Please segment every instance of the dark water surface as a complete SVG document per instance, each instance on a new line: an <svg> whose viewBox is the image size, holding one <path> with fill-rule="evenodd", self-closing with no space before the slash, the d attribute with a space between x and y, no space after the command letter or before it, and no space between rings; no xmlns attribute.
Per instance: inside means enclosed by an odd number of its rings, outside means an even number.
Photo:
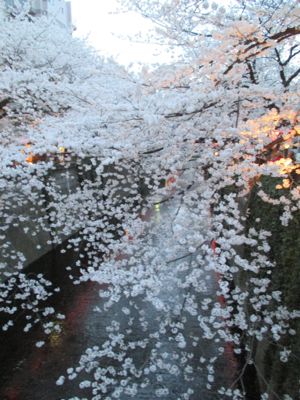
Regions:
<svg viewBox="0 0 300 400"><path fill-rule="evenodd" d="M59 322L61 329L60 333L54 332L47 337L40 328L35 328L26 334L19 328L22 324L22 316L18 316L17 326L6 332L1 332L0 353L0 400L52 400L67 399L77 396L81 399L91 400L93 396L90 389L81 390L78 386L80 380L66 380L64 385L60 386L56 385L56 381L69 368L77 365L81 355L85 352L86 348L101 344L107 339L106 327L114 320L120 321L121 331L123 326L128 328L128 317L119 309L123 305L127 306L125 299L114 306L108 312L102 313L95 312L95 307L101 305L102 301L99 297L99 290L103 289L103 285L93 282L84 282L75 287L72 281L68 277L65 266L75 266L78 255L71 250L61 253L61 249L65 248L66 244L50 252L34 263L27 269L28 273L37 272L42 272L53 282L62 288L61 292L51 299L50 304L59 312L65 314L66 318ZM168 387L169 393L164 398L168 400L185 400L180 394L184 392L184 387L193 389L194 393L188 398L192 400L212 400L220 398L217 393L206 388L207 367L203 366L203 374L199 372L199 357L214 357L217 352L217 345L212 340L210 345L200 341L196 346L192 347L188 344L187 352L193 352L194 357L192 363L195 372L191 376L190 382L185 381L182 371L177 377L165 371L161 377L164 387ZM218 383L230 384L236 375L237 363L230 346L226 346L224 355L220 361L216 375ZM155 391L160 388L155 372L149 374L150 385L139 391L134 398L140 400L153 400L157 398ZM151 328L155 332L158 314L151 306L141 298L136 298L138 309L143 310L149 320L154 322ZM175 355L178 349L176 342L167 336L161 340L159 352L164 354ZM130 356L134 357L138 366L146 365L151 348L144 351L133 350ZM193 318L185 324L186 336L198 335L199 327ZM132 327L132 340L143 339L143 334L138 324ZM45 339L45 345L40 348L36 348L36 343ZM169 296L172 291L170 286L162 296ZM123 393L119 398L125 400L131 397ZM211 291L215 285L211 276ZM106 399L110 395L103 395L100 399ZM177 364L180 368L180 359ZM182 294L178 293L178 299ZM155 346L155 342L149 346Z"/></svg>

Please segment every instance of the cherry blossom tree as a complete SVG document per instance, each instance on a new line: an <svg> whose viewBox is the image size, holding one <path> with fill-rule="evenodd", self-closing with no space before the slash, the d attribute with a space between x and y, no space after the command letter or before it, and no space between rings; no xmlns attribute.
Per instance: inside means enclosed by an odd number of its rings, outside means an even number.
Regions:
<svg viewBox="0 0 300 400"><path fill-rule="evenodd" d="M1 311L12 316L17 310L16 302L22 309L38 311L37 303L46 300L50 295L47 290L52 284L40 274L30 280L23 271L24 267L29 261L19 248L18 239L21 235L37 237L29 245L36 249L37 254L28 256L34 259L43 247L47 250L78 229L72 223L72 216L65 215L65 226L57 222L56 212L62 215L67 203L60 210L59 205L65 202L66 191L52 178L46 178L57 170L57 165L68 166L76 154L79 159L89 156L89 152L94 147L94 153L103 158L113 159L113 149L108 150L115 125L120 121L116 118L121 108L123 112L122 118L126 119L126 106L130 115L130 109L123 99L134 90L135 82L130 81L126 72L112 61L106 62L96 55L95 51L71 36L47 19L41 18L33 21L31 16L23 12L10 19L2 21L1 38L1 120L2 164L1 185L1 213L3 250L1 260L1 282L3 293ZM6 330L13 322L9 319L2 328ZM79 192L73 196L77 202L81 196ZM107 120L111 120L111 128L108 133ZM107 149L99 154L99 147Z"/></svg>
<svg viewBox="0 0 300 400"><path fill-rule="evenodd" d="M299 220L299 117L297 105L299 86L299 8L297 2L255 0L235 3L225 8L213 2L185 0L124 1L124 5L138 11L158 25L156 40L179 49L177 63L133 77L113 62L104 62L80 42L47 27L47 20L31 21L22 16L7 22L2 32L3 54L1 63L1 111L9 124L2 133L4 139L1 180L3 209L1 216L4 246L2 311L10 316L2 328L9 329L18 306L26 310L28 321L25 330L41 322L46 334L60 327L52 321L64 318L58 311L44 306L44 302L55 290L42 274L30 279L24 272L27 257L9 241L11 226L32 229L31 221L35 221L35 233L41 238L45 232L53 247L68 237L68 246L78 253L75 271L71 267L70 275L76 285L87 279L101 283L99 317L113 315L98 345L87 349L76 366L71 366L66 375L70 380L79 379L81 388L89 391L90 399L142 397L144 388L153 388L153 398L163 397L185 399L196 399L201 384L219 398L248 399L252 392L263 399L296 398L299 387L275 386L261 369L257 350L271 342L281 363L297 359L293 339L299 326L299 312L276 282L279 265L272 246L273 232L265 220L254 213L252 200L270 207L283 231ZM82 179L72 190L66 190L52 175L59 163L66 181L74 165ZM220 372L231 358L235 375L221 377ZM163 219L146 217L160 208ZM66 377L61 375L56 384L62 385Z"/></svg>

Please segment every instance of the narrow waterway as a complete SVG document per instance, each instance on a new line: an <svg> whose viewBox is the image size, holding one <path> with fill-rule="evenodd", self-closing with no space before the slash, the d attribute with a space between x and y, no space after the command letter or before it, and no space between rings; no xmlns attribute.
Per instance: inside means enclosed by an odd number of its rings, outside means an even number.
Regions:
<svg viewBox="0 0 300 400"><path fill-rule="evenodd" d="M91 378L83 372L77 378L69 371L69 377L63 385L56 385L56 380L70 368L78 365L81 356L89 348L101 347L109 337L109 328L119 323L119 332L126 332L126 340L134 342L146 341L142 347L135 348L127 355L148 377L145 385L138 374L131 379L131 385L136 384L139 388L134 398L148 400L162 397L171 400L212 400L220 397L215 390L223 384L228 387L235 378L237 365L231 347L226 345L224 354L220 357L214 374L209 369L213 368L213 361L219 354L218 350L219 344L213 341L199 339L199 322L193 312L186 312L187 290L192 290L177 285L179 274L184 279L185 270L180 269L180 262L173 262L157 276L159 287L156 297L162 304L156 307L142 295L136 296L135 300L129 300L121 294L121 300L106 311L98 312L103 302L99 296L99 290L103 289L102 282L85 282L75 287L68 276L65 266L75 265L77 257L71 250L61 253L65 246L61 246L30 266L29 271L46 271L49 278L62 286L62 291L51 301L56 309L67 317L60 322L61 332L53 332L46 340L45 335L38 327L26 334L14 328L10 331L1 333L0 352L0 400L55 400L77 398L89 400L117 398L112 388L105 394L98 392L98 397L94 397L90 388L79 389L79 381ZM156 228L157 235L153 242L157 252L163 257L175 259L181 256L177 249L176 235L165 222L180 217L182 211L177 203L156 207L149 215ZM202 292L189 293L200 304L204 296L214 296L217 281L212 273L201 271L206 289ZM132 398L128 392L124 391L118 397L122 400ZM40 348L36 347L36 343L45 340L45 345ZM216 377L209 384L206 379L208 375ZM186 230L192 229L192 222L186 222ZM102 366L107 367L111 361L107 358ZM184 337L184 345L179 345L180 337ZM193 255L187 262L193 263ZM125 310L130 310L130 319L128 314ZM144 325L142 330L141 317ZM115 362L114 368L119 369Z"/></svg>

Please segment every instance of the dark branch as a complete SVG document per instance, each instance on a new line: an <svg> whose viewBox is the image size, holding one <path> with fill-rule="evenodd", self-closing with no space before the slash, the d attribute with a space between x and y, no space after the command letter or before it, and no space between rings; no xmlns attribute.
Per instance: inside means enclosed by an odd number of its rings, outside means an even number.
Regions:
<svg viewBox="0 0 300 400"><path fill-rule="evenodd" d="M183 32L193 36L199 36L209 38L213 37L212 36L211 34L204 34L192 31L185 29L183 29Z"/></svg>
<svg viewBox="0 0 300 400"><path fill-rule="evenodd" d="M300 54L300 50L299 50L295 52L293 51L299 47L298 43L297 45L292 46L290 49L289 55L287 59L283 62L282 61L282 66L286 66L291 60L293 58L297 55Z"/></svg>
<svg viewBox="0 0 300 400"><path fill-rule="evenodd" d="M165 148L163 147L156 149L145 152L143 152L143 155L147 155L156 153L161 151Z"/></svg>
<svg viewBox="0 0 300 400"><path fill-rule="evenodd" d="M193 115L198 114L212 107L213 107L218 104L218 101L212 103L204 105L201 109L195 110L191 112L179 112L166 115L165 118L169 119L172 118L188 116L192 116Z"/></svg>
<svg viewBox="0 0 300 400"><path fill-rule="evenodd" d="M252 44L247 47L239 54L237 59L225 70L224 75L228 74L236 64L240 64L247 61L271 47L269 40L275 41L279 43L293 36L300 34L300 27L292 27L285 30L286 31L275 33L277 34L272 35L264 41L259 41L255 39ZM251 51L257 48L257 49L253 54ZM246 54L251 52L249 55Z"/></svg>
<svg viewBox="0 0 300 400"><path fill-rule="evenodd" d="M287 86L289 86L289 85L292 81L293 79L297 77L300 73L300 68L299 66L298 70L297 70L291 75L287 81Z"/></svg>
<svg viewBox="0 0 300 400"><path fill-rule="evenodd" d="M256 78L254 68L252 64L250 63L252 62L247 62L247 65L249 72L250 79L253 84L257 84L258 83Z"/></svg>

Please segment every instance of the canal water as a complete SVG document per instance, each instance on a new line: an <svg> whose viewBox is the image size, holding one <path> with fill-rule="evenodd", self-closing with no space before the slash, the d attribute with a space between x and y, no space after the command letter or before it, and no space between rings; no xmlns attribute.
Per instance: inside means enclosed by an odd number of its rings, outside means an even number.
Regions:
<svg viewBox="0 0 300 400"><path fill-rule="evenodd" d="M182 311L186 305L186 288L177 287L175 276L184 273L179 267L180 263L173 262L157 277L160 288L156 296L164 307L156 307L140 294L130 301L121 293L120 301L107 310L103 310L103 301L99 296L99 291L107 289L96 275L93 280L76 286L68 276L67 266L72 266L73 275L78 254L66 248L66 242L28 267L27 273L46 272L46 277L61 287L61 291L50 300L49 305L54 306L57 311L65 315L65 319L56 322L60 325L61 332L53 332L47 337L38 326L26 334L19 329L23 322L21 314L17 317L16 328L1 333L0 352L0 400L55 400L80 399L91 400L120 398L122 400L133 398L140 400L154 400L161 397L170 400L210 400L222 398L216 391L217 386L230 386L236 376L237 364L230 346L226 346L224 353L219 359L215 373L215 381L207 382L207 376L212 375L213 361L218 354L218 343L199 339L199 324L196 318ZM77 377L70 368L82 365L82 355L89 349L101 349L112 331L115 323L119 324L119 332L126 332L126 342L136 342L145 340L145 345L133 349L126 356L147 374L147 384L141 383L141 377L137 374L131 378L131 384L139 387L137 393L132 397L128 391L120 392L119 396L109 385L106 393L92 391L91 388L79 388L80 380L94 380L82 369ZM149 215L160 233L153 241L156 250L165 256L175 258L180 257L174 244L174 232L170 231L170 225L164 222L180 217L178 204L155 208ZM216 281L212 273L202 272L210 295L214 296ZM118 370L118 361L107 358L100 365L105 369L111 364ZM186 339L185 348L179 351L178 342L181 333ZM194 295L199 303L203 300L203 293L195 291ZM55 383L63 375L67 377L62 385ZM42 341L46 342L41 348L36 345ZM191 225L187 223L186 230L192 229ZM191 357L187 364L186 357ZM130 308L130 319L127 311ZM165 310L172 310L171 314ZM204 223L203 229L207 229Z"/></svg>

